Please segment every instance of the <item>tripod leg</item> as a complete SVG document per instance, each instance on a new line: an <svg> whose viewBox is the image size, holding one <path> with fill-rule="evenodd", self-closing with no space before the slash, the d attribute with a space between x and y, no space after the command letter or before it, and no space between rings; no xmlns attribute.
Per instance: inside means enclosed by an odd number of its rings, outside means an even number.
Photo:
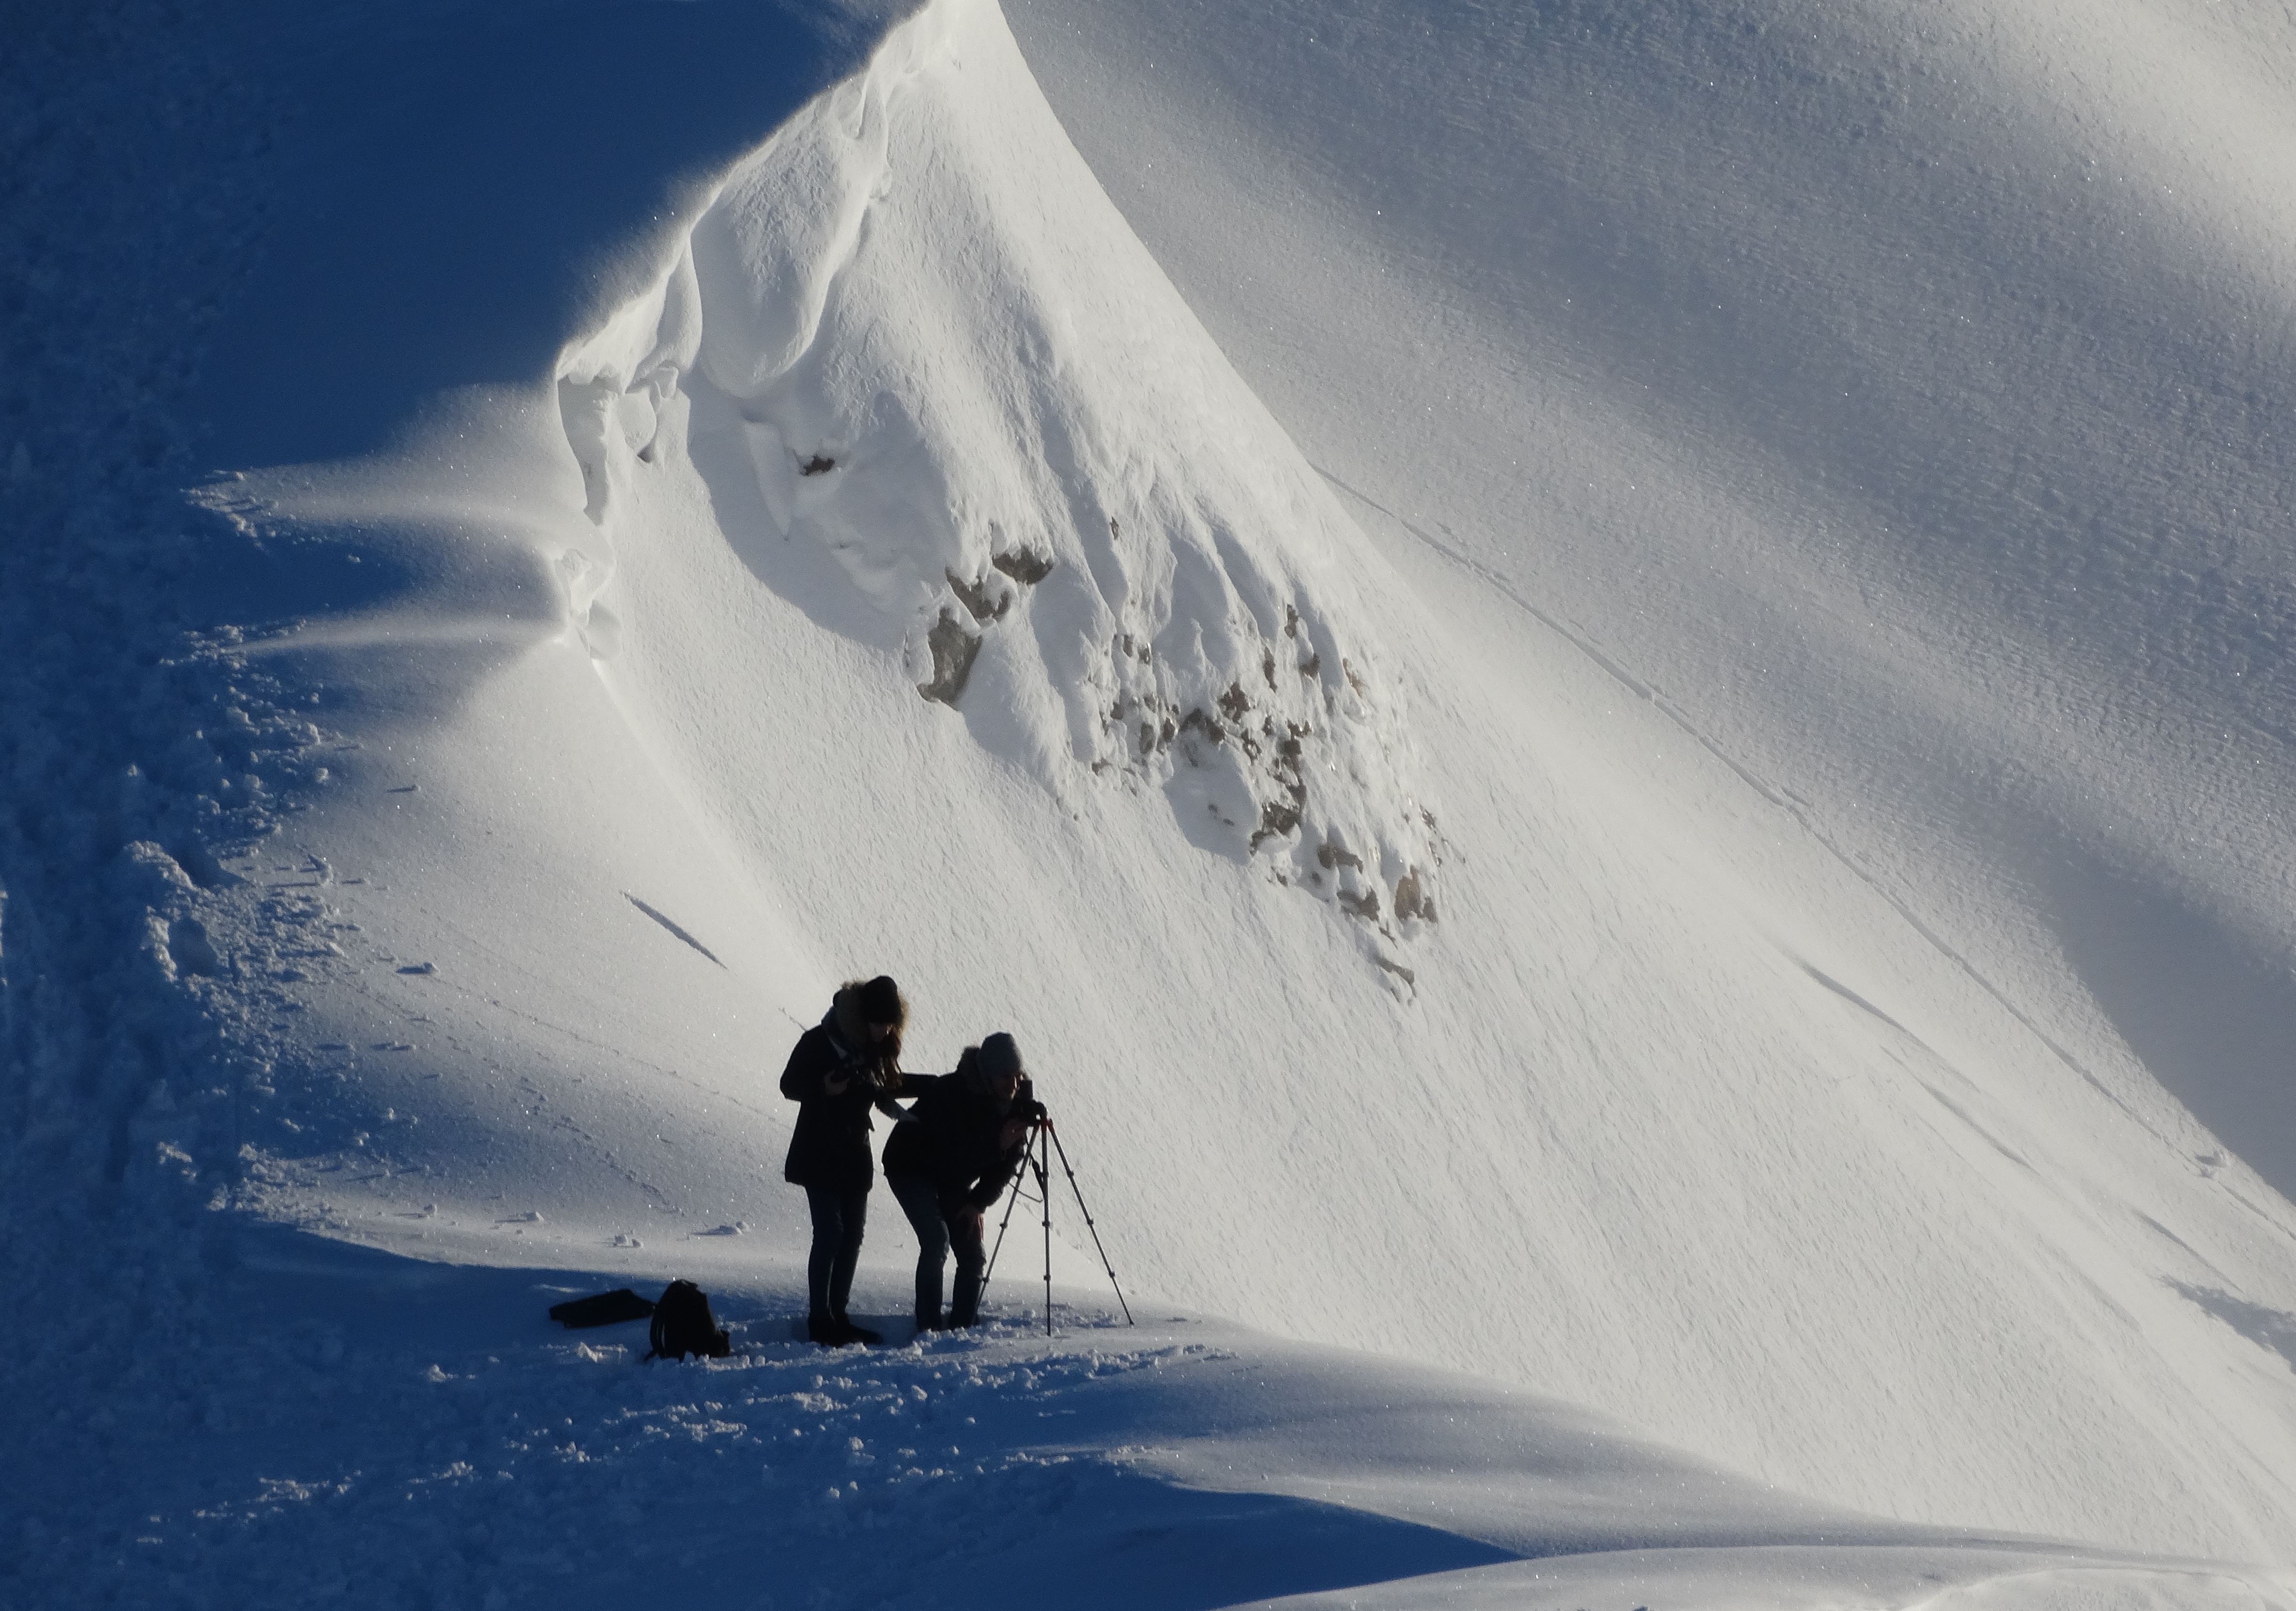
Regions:
<svg viewBox="0 0 2296 1611"><path fill-rule="evenodd" d="M1053 1149L1056 1151L1079 1208L1085 1218L1097 1253L1102 1257L1103 1264L1128 1324L1135 1324L1111 1263L1097 1235L1096 1225L1085 1202L1062 1145L1048 1120L1044 1128L1051 1137Z"/></svg>
<svg viewBox="0 0 2296 1611"><path fill-rule="evenodd" d="M1049 1189L1048 1173L1050 1159L1048 1150L1041 1149L1037 1172L1043 1208L1045 1304L1046 1329L1048 1337L1053 1335L1051 1231L1050 1221L1050 1202L1052 1195ZM1050 1135L1051 1128L1048 1122L1044 1127L1045 1133Z"/></svg>
<svg viewBox="0 0 2296 1611"><path fill-rule="evenodd" d="M1029 1172L1030 1159L1037 1144L1037 1137L1032 1133L1025 1149L1021 1166L1014 1174L1012 1192L1007 1201L1006 1210L1000 1223L996 1239L984 1270L980 1292L980 1298L985 1300L988 1281L993 1273L996 1256L1015 1207L1021 1197L1019 1186Z"/></svg>

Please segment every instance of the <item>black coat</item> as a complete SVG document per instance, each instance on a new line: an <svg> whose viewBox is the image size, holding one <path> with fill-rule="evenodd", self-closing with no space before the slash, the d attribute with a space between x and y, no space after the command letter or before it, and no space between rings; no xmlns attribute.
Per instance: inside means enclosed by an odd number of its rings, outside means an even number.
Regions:
<svg viewBox="0 0 2296 1611"><path fill-rule="evenodd" d="M908 1076L906 1090L923 1090L906 1118L895 1125L883 1152L886 1173L921 1176L934 1184L946 1206L967 1205L985 1210L994 1205L1019 1168L1026 1144L1007 1149L999 1146L1000 1130L1011 1113L1034 1102L1031 1084L1023 1079L1016 1102L1007 1106L960 1073L943 1076Z"/></svg>
<svg viewBox="0 0 2296 1611"><path fill-rule="evenodd" d="M800 1036L779 1082L782 1095L801 1104L785 1161L784 1179L791 1183L843 1193L867 1192L874 1181L870 1136L873 1130L870 1109L875 1106L898 1117L899 1111L889 1099L911 1088L907 1079L890 1067L890 1059L850 1046L834 1006L821 1023ZM872 1063L888 1064L884 1084L872 1083L867 1070ZM829 1094L826 1082L841 1075L849 1081L842 1094Z"/></svg>

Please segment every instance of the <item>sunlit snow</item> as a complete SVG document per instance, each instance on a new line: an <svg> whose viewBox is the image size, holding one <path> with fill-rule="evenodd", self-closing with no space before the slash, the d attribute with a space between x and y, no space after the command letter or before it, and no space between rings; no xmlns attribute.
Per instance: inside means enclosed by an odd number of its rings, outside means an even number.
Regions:
<svg viewBox="0 0 2296 1611"><path fill-rule="evenodd" d="M1752 1607L2267 1607L2296 1601L2296 1142L2290 515L2296 36L2287 19L2160 1L1615 6L942 0L895 9L646 0L232 8L190 0L27 16L0 61L9 796L0 830L0 1117L12 1315L1 1350L0 1604L513 1606L690 1596L737 1605ZM914 1004L906 1064L936 1072L993 1029L1019 1037L1138 1325L1128 1325L1068 1182L1021 1209L976 1334L908 1338L908 1227L879 1192L857 1298L888 1347L803 1344L805 1217L775 1076L839 980L887 971ZM737 1344L726 1362L640 1365L643 1327L560 1331L551 1303L677 1275L709 1288Z"/></svg>

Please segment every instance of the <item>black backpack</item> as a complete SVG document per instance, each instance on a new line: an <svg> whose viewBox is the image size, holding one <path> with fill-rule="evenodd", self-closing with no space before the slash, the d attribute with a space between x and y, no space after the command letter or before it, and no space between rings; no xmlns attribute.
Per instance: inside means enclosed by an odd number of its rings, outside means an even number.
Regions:
<svg viewBox="0 0 2296 1611"><path fill-rule="evenodd" d="M689 1280L672 1280L654 1307L650 1331L651 1351L644 1358L727 1357L730 1353L730 1336L716 1321L706 1295Z"/></svg>
<svg viewBox="0 0 2296 1611"><path fill-rule="evenodd" d="M549 1309L549 1317L569 1329L604 1326L652 1315L656 1305L626 1288L559 1304Z"/></svg>

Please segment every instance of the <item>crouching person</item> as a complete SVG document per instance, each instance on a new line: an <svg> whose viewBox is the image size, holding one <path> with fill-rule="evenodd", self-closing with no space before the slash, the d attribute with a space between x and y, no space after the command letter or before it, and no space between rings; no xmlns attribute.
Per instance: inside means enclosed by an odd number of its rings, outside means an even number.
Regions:
<svg viewBox="0 0 2296 1611"><path fill-rule="evenodd" d="M784 1179L807 1191L812 1226L808 1273L808 1333L812 1341L834 1345L882 1341L878 1334L851 1323L846 1308L865 1229L867 1202L874 1174L870 1140L873 1106L898 1119L902 1112L890 1098L912 1088L898 1066L907 1008L893 978L882 977L847 984L836 993L829 1013L796 1043L780 1082L782 1095L800 1104L785 1164Z"/></svg>
<svg viewBox="0 0 2296 1611"><path fill-rule="evenodd" d="M887 1181L919 1239L915 1318L920 1332L974 1325L985 1262L984 1219L1020 1166L1030 1126L1040 1113L1013 1036L1000 1032L965 1050L954 1074L935 1078L911 1075L909 1088L925 1087L906 1118L896 1125L883 1152ZM955 1288L946 1320L940 1310L945 1262L952 1248L957 1260Z"/></svg>

